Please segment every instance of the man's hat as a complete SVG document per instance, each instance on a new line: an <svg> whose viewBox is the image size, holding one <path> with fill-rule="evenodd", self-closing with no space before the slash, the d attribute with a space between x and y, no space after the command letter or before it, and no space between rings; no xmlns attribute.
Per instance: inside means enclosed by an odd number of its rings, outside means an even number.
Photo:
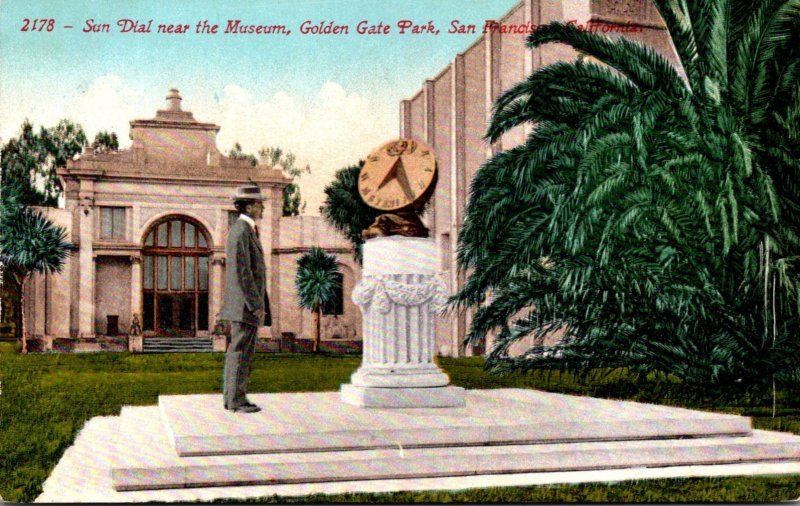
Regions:
<svg viewBox="0 0 800 506"><path fill-rule="evenodd" d="M260 189L257 185L249 184L238 188L233 198L233 202L244 201L265 201L266 199L262 194Z"/></svg>

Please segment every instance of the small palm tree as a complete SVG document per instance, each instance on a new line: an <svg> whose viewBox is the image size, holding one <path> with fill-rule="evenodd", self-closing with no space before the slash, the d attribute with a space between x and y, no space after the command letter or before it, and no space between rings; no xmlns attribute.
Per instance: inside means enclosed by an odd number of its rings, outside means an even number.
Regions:
<svg viewBox="0 0 800 506"><path fill-rule="evenodd" d="M303 255L298 261L298 268L295 281L298 292L300 307L314 312L315 318L315 330L314 353L319 351L321 338L320 329L322 308L326 305L333 303L341 286L339 272L336 259L333 255L326 254L322 248L314 247L311 251Z"/></svg>
<svg viewBox="0 0 800 506"><path fill-rule="evenodd" d="M20 288L20 298L24 297L24 287L31 274L35 272L44 274L58 272L63 266L72 246L66 239L67 232L64 228L53 224L39 211L27 206L19 206L13 198L9 198L5 198L0 210L0 267L5 275L11 275ZM27 344L24 309L24 304L20 304L22 324L22 353L27 353Z"/></svg>

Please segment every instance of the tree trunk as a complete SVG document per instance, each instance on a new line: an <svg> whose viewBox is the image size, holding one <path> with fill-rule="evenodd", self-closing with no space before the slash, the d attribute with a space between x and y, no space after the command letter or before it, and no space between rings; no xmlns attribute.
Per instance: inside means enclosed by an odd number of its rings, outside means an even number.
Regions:
<svg viewBox="0 0 800 506"><path fill-rule="evenodd" d="M315 315L315 331L314 352L318 354L320 350L321 338L321 306L319 306L314 313Z"/></svg>
<svg viewBox="0 0 800 506"><path fill-rule="evenodd" d="M27 346L27 332L24 291L26 282L29 278L29 274L27 274L22 277L21 281L18 281L19 290L20 308L21 339L22 346L21 353L26 355L28 351Z"/></svg>

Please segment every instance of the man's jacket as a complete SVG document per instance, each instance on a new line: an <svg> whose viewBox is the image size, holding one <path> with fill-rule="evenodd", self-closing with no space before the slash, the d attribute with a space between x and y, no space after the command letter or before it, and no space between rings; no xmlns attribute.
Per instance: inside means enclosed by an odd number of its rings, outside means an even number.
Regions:
<svg viewBox="0 0 800 506"><path fill-rule="evenodd" d="M237 219L232 226L229 233L226 249L226 282L223 308L220 315L221 320L240 322L255 326L271 326L271 315L266 285L266 269L262 247L252 227L244 219ZM265 313L264 321L260 321L255 315L257 309L263 309Z"/></svg>

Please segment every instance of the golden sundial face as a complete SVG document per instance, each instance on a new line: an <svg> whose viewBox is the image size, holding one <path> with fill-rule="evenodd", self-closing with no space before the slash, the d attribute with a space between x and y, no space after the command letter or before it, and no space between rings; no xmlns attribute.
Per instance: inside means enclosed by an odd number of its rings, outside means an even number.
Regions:
<svg viewBox="0 0 800 506"><path fill-rule="evenodd" d="M421 205L430 195L435 180L436 170L435 158L429 147L418 141L410 139L400 139L386 143L369 155L359 174L358 188L362 199L371 207L384 211L396 211L416 205Z"/></svg>

